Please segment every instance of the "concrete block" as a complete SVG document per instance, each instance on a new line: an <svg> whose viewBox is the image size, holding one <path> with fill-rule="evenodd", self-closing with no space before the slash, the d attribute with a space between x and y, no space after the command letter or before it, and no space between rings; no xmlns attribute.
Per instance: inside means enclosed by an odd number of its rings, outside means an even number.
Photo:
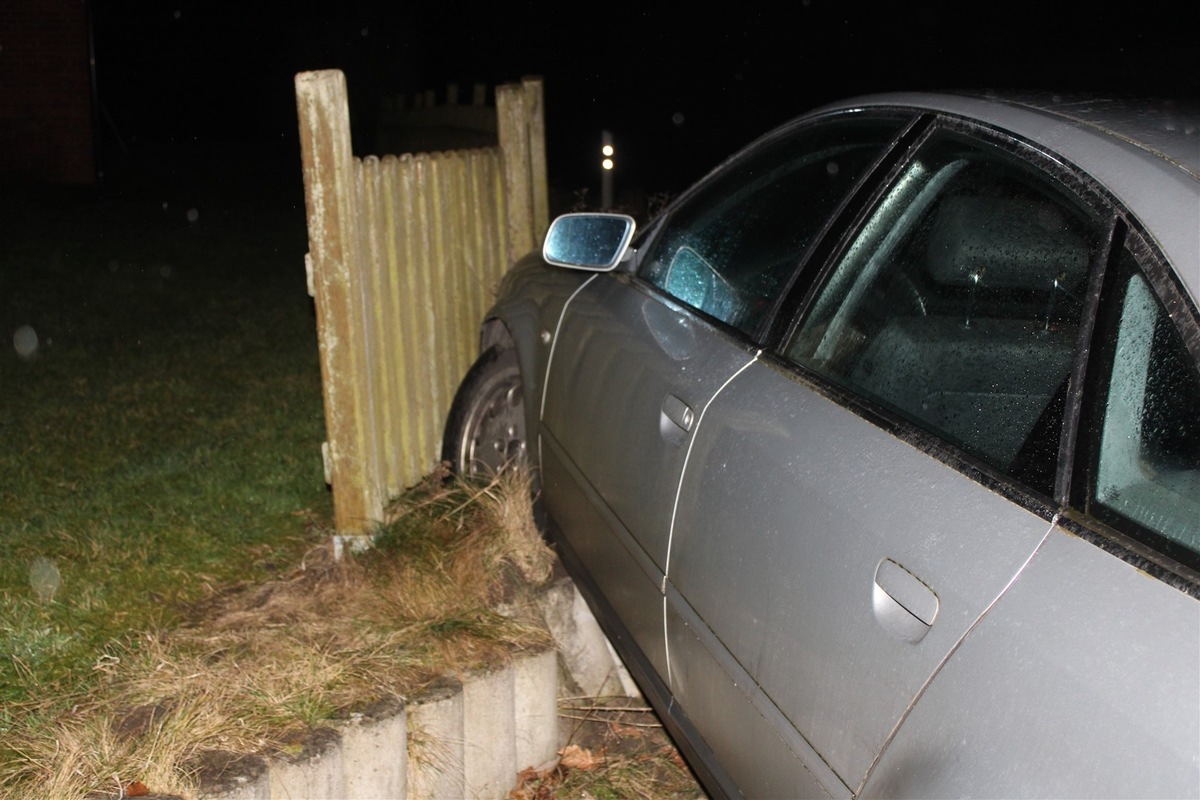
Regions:
<svg viewBox="0 0 1200 800"><path fill-rule="evenodd" d="M409 702L406 708L408 735L408 796L414 800L463 800L466 796L464 769L464 704L461 686L456 682L449 682Z"/></svg>
<svg viewBox="0 0 1200 800"><path fill-rule="evenodd" d="M219 751L207 751L199 754L192 765L196 770L200 789L198 795L199 800L271 800L269 765L265 759L255 755L245 755Z"/></svg>
<svg viewBox="0 0 1200 800"><path fill-rule="evenodd" d="M514 735L516 768L518 772L528 767L540 767L556 757L559 733L557 700L558 694L558 671L557 654L553 649L518 660L513 666L514 716Z"/></svg>
<svg viewBox="0 0 1200 800"><path fill-rule="evenodd" d="M465 797L486 800L504 797L514 783L517 770L514 736L514 670L510 667L474 675L463 684Z"/></svg>
<svg viewBox="0 0 1200 800"><path fill-rule="evenodd" d="M547 589L539 599L539 605L547 625L557 645L567 671L581 696L604 696L627 695L627 688L620 675L624 668L620 661L615 658L611 646L587 604L571 580L563 580Z"/></svg>
<svg viewBox="0 0 1200 800"><path fill-rule="evenodd" d="M341 728L344 777L344 797L359 800L404 800L407 796L407 721L404 705L398 699L377 704L361 713L353 715Z"/></svg>
<svg viewBox="0 0 1200 800"><path fill-rule="evenodd" d="M310 732L303 742L302 752L296 757L281 756L270 759L270 800L312 800L316 798L344 798L344 774L340 735L332 728L317 728Z"/></svg>

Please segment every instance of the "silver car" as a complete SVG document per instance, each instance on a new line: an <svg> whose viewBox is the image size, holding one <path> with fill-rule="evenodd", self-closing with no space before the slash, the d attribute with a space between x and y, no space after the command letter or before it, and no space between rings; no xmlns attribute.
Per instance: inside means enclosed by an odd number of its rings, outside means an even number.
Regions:
<svg viewBox="0 0 1200 800"><path fill-rule="evenodd" d="M536 468L548 529L591 606L711 794L737 797L1200 796L1200 118L1165 104L908 94L861 98L822 108L774 131L723 164L634 237L632 218L573 214L554 221L542 254L525 259L509 273L482 328L482 355L463 383L446 426L445 456L462 472L484 472L521 459Z"/></svg>

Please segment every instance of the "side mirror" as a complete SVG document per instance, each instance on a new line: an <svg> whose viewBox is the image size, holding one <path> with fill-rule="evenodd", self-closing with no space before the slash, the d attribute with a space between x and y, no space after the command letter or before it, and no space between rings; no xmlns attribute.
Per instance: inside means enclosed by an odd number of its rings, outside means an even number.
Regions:
<svg viewBox="0 0 1200 800"><path fill-rule="evenodd" d="M611 271L622 261L627 251L636 226L634 218L620 214L581 213L561 215L553 221L545 238L542 254L545 261L554 265L577 269L595 271Z"/></svg>

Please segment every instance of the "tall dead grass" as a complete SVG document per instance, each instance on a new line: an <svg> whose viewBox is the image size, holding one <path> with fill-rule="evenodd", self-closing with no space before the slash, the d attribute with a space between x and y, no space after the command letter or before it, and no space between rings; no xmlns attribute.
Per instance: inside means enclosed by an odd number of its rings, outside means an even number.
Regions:
<svg viewBox="0 0 1200 800"><path fill-rule="evenodd" d="M394 506L373 550L338 563L327 545L311 551L300 565L271 584L230 586L190 611L190 623L168 631L146 632L112 647L95 664L95 691L64 708L60 699L22 710L0 734L0 797L78 800L95 791L118 797L136 782L155 792L195 796L200 756L206 752L262 753L286 749L309 729L385 698L409 697L447 673L459 673L505 662L522 649L548 646L550 638L532 612L532 592L549 578L554 558L533 522L528 474L508 470L486 486L447 481L437 474Z"/></svg>

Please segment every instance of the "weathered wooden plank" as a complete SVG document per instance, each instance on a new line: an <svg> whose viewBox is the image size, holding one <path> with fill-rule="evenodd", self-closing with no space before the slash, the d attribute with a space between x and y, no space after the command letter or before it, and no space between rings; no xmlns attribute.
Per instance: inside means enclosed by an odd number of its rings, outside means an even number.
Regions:
<svg viewBox="0 0 1200 800"><path fill-rule="evenodd" d="M357 380L367 370L369 342L365 332L362 287L354 282L354 270L361 256L345 78L338 70L300 73L295 80L309 236L328 441L328 470L333 488L335 527L344 533L364 530L382 518L382 493L370 443L376 434L370 409L370 381Z"/></svg>

